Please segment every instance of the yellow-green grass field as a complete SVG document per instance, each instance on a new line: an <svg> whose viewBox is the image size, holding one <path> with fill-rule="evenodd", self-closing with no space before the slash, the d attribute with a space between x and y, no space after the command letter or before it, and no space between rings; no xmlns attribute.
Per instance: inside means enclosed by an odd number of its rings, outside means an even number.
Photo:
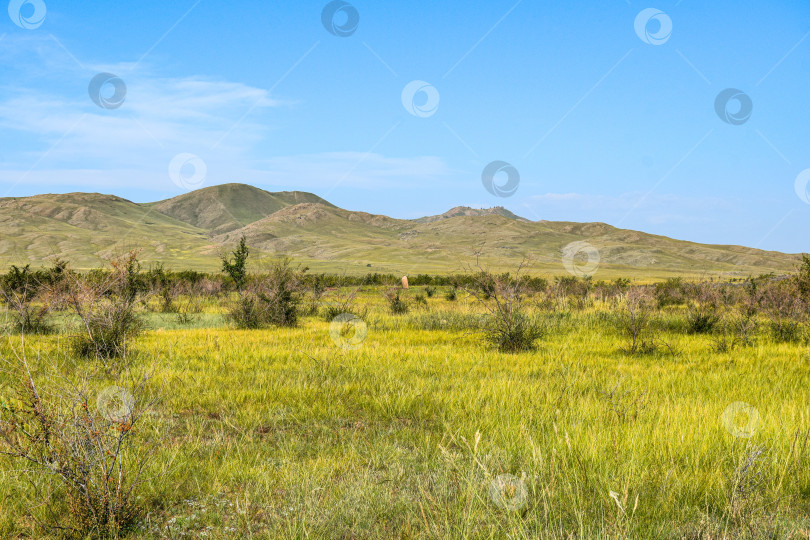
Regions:
<svg viewBox="0 0 810 540"><path fill-rule="evenodd" d="M764 332L753 346L715 353L710 335L689 335L676 329L677 309L660 315L658 338L668 345L648 354L629 355L626 341L611 324L611 306L597 303L582 310L536 311L546 329L535 351L512 354L496 352L469 323L484 313L474 299L461 294L455 303L438 296L405 315L389 315L380 290L368 289L359 300L368 307L366 339L355 349L340 348L330 336L330 323L319 316L304 316L298 328L247 331L231 329L213 304L187 327L178 323L173 315L145 314L149 330L135 341L129 358L136 370L155 365L154 387L163 396L142 428L142 436L161 436L153 473L164 467L168 473L151 481L141 495L149 515L129 536L139 538L806 538L810 537L810 441L810 351L806 345L775 343ZM0 456L0 538L34 538L48 534L30 515L43 517L27 465ZM49 362L66 356L68 333L25 337L26 356L39 377L53 377ZM112 383L89 359L69 367L91 373L91 383L98 391ZM750 404L760 415L724 422L723 412L736 401ZM0 352L7 361L21 346L20 335L4 337ZM490 494L501 475L513 475L506 500ZM0 392L8 392L10 381L0 374Z"/></svg>

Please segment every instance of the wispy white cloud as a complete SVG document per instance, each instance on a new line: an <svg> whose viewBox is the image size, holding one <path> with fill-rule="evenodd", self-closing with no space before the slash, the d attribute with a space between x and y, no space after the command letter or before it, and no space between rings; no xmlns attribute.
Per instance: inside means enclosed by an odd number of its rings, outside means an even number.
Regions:
<svg viewBox="0 0 810 540"><path fill-rule="evenodd" d="M2 151L4 166L0 174L0 196L13 185L21 184L29 194L36 185L54 189L90 189L109 192L133 187L174 193L180 189L169 180L168 165L179 152L198 155L207 165L208 176L200 186L226 182L242 182L285 189L303 189L325 192L337 185L373 189L407 186L415 181L428 182L451 174L443 159L431 156L395 157L359 152L329 152L267 158L264 142L273 124L267 112L296 103L270 95L268 90L240 83L199 77L165 77L150 70L146 63L133 70L133 64L88 65L81 59L73 60L53 39L27 40L24 47L13 41L7 44L9 55L7 69L17 69L30 76L29 65L48 66L41 74L49 80L45 85L29 80L0 87L0 125L10 143ZM115 74L127 84L126 102L118 109L106 110L93 103L86 89L91 78L101 71Z"/></svg>
<svg viewBox="0 0 810 540"><path fill-rule="evenodd" d="M268 90L240 83L196 76L166 77L142 64L135 69L133 64L93 65L71 56L56 39L24 37L5 40L0 47L5 56L0 72L6 82L0 86L0 140L4 146L2 182L11 184L22 181L30 185L45 179L45 170L50 184L69 178L78 188L103 175L110 188L127 187L133 176L147 177L161 173L163 177L173 156L185 152L199 154L211 153L220 162L241 163L249 159L257 143L262 140L269 128L264 112L287 104L271 95ZM116 74L127 86L123 106L109 111L95 104L88 93L89 82L101 71ZM32 78L32 68L42 79Z"/></svg>
<svg viewBox="0 0 810 540"><path fill-rule="evenodd" d="M93 163L117 165L132 164L144 166L149 154L192 149L199 151L212 148L228 132L228 137L222 145L222 152L247 152L260 138L267 127L256 121L243 121L238 128L229 132L245 111L254 106L265 108L279 105L263 90L236 83L195 79L171 79L142 76L128 81L126 102L120 109L106 110L96 106L88 98L85 102L28 90L21 90L0 99L0 126L7 131L33 135L39 143L19 153L21 167L61 139L60 145L51 149L49 162L69 165Z"/></svg>

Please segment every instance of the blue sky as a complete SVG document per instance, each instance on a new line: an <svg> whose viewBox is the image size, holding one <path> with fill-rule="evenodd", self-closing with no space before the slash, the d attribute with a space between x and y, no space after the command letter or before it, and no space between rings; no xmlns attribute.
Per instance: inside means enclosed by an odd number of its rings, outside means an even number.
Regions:
<svg viewBox="0 0 810 540"><path fill-rule="evenodd" d="M341 207L407 218L443 212L452 206L503 206L530 219L594 221L700 242L738 244L791 252L809 251L810 210L804 171L810 168L810 111L807 88L810 77L810 5L804 0L697 2L693 0L542 2L538 0L442 3L426 2L351 2L330 19L339 30L353 8L360 22L343 37L330 33L321 21L326 2L214 1L70 2L63 0L13 0L0 26L0 196L20 196L46 192L94 191L112 193L140 202L172 197L190 188L241 181L270 190L313 191ZM517 191L507 198L491 194L482 184L482 170L496 159L511 164L521 177ZM751 116L737 125L721 120L714 100L726 88L740 89L752 102ZM124 101L116 108L97 105L87 88L98 73L113 73L127 87ZM424 81L438 104L426 103L427 94L401 95L411 81ZM733 99L723 111L736 116L739 103ZM101 98L111 99L113 86L101 87Z"/></svg>

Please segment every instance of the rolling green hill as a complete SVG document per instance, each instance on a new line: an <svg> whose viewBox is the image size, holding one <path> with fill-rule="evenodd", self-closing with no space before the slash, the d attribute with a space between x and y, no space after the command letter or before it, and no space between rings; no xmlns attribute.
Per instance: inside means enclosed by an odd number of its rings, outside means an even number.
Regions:
<svg viewBox="0 0 810 540"><path fill-rule="evenodd" d="M566 274L562 262L563 248L573 242L586 241L598 249L601 261L595 279L609 279L620 275L642 279L656 279L673 275L733 277L772 272L785 273L794 269L800 256L737 246L706 245L612 227L603 223L528 221L500 207L484 210L456 207L441 215L407 220L341 209L315 195L303 192L273 193L242 184L228 184L205 188L163 201L139 204L111 195L78 193L0 199L0 267L16 264L46 265L55 255L71 261L75 268L101 266L106 258L136 248L142 249L141 259L147 263L161 261L168 267L216 271L219 267L218 255L231 248L243 234L253 248L253 262L285 254L317 271L344 272L442 273L461 271L477 263L496 270L514 269L524 258L530 262L533 273Z"/></svg>
<svg viewBox="0 0 810 540"><path fill-rule="evenodd" d="M47 264L49 259L56 256L69 260L77 268L87 268L101 265L108 258L134 248L143 249L143 260L178 260L186 258L194 259L194 266L201 265L212 248L207 231L194 227L146 207L115 196L95 194L73 193L61 195L41 195L24 198L0 198L0 268L16 262L36 266Z"/></svg>
<svg viewBox="0 0 810 540"><path fill-rule="evenodd" d="M302 192L286 192L272 193L244 184L225 184L198 190L166 200L148 204L144 206L188 224L218 234L238 229L272 214L290 205L309 202L333 206L314 194Z"/></svg>

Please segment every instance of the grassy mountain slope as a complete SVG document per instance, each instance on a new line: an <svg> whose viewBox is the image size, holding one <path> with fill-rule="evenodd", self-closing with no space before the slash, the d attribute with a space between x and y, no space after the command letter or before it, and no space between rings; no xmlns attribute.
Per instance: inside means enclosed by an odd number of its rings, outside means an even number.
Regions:
<svg viewBox="0 0 810 540"><path fill-rule="evenodd" d="M68 259L77 267L91 267L103 264L103 260L135 248L142 249L143 260L163 260L188 259L196 265L202 264L211 248L207 232L121 198L109 195L74 193L61 195L40 195L32 197L0 199L0 262L5 266L12 263L39 266L47 263L46 259L56 256Z"/></svg>
<svg viewBox="0 0 810 540"><path fill-rule="evenodd" d="M494 213L483 215L458 215L433 221L401 220L313 204L305 204L290 207L248 226L214 238L217 243L233 245L243 233L250 244L265 252L286 253L306 261L315 268L342 267L349 270L370 266L373 271L404 273L460 271L477 260L481 265L501 269L513 269L525 258L535 270L559 274L565 272L561 262L563 248L571 242L585 240L599 249L601 260L599 277L626 275L653 278L676 275L724 274L730 276L791 271L798 261L798 256L734 246L710 246L620 229L601 223L531 222Z"/></svg>
<svg viewBox="0 0 810 540"><path fill-rule="evenodd" d="M799 256L735 246L704 245L613 227L604 223L530 222L502 208L477 210L459 206L439 216L408 220L340 209L313 194L298 192L271 193L246 185L228 184L210 187L156 203L137 204L115 196L83 193L0 199L0 268L19 263L46 264L46 258L57 254L81 268L101 265L104 258L138 247L145 262L162 261L170 268L189 268L214 271L219 268L218 254L234 245L243 234L253 249L253 261L285 254L320 271L420 273L460 271L477 263L498 270L514 269L523 259L530 261L535 272L557 275L566 274L561 261L563 248L572 242L585 240L599 249L601 260L596 280L623 276L654 279L675 275L711 275L742 276L769 272L788 273L798 264Z"/></svg>
<svg viewBox="0 0 810 540"><path fill-rule="evenodd" d="M244 184L224 184L201 189L169 199L145 205L163 214L196 227L207 230L214 234L219 234L243 227L291 205L309 202L332 206L331 204L313 194L298 191L273 193Z"/></svg>

